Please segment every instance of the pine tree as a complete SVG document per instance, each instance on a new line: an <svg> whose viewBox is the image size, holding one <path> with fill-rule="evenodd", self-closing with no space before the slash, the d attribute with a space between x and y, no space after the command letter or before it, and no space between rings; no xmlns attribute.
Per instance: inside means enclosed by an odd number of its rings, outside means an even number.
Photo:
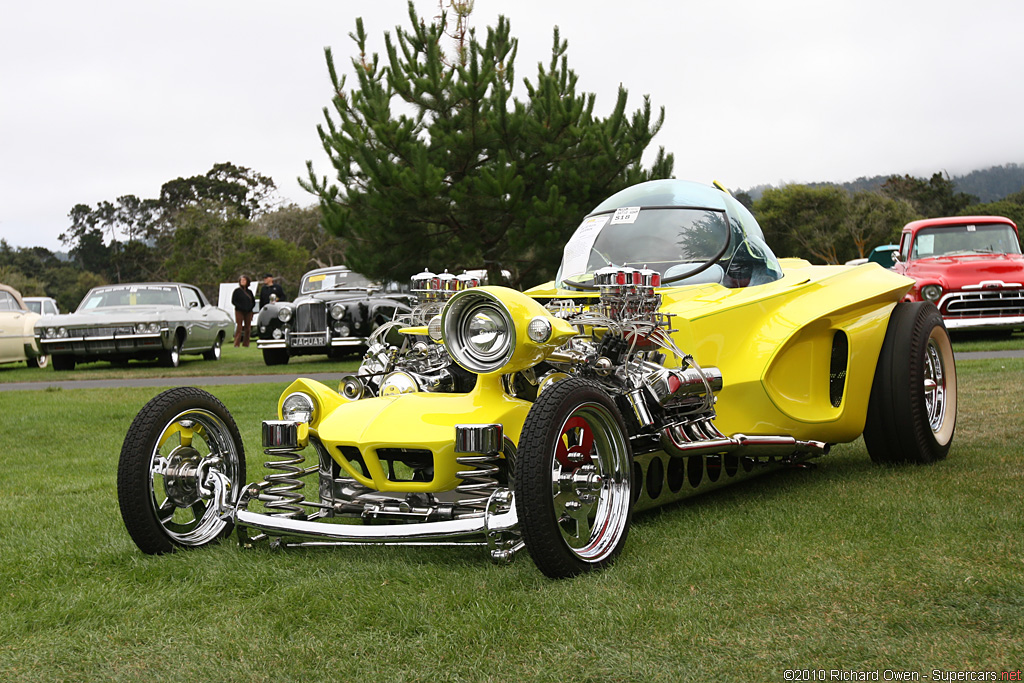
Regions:
<svg viewBox="0 0 1024 683"><path fill-rule="evenodd" d="M366 53L367 36L360 18L351 37L360 55L352 60L357 87L346 89L346 77L339 77L330 48L325 53L334 95L318 134L334 168L335 181L315 175L311 161L305 187L319 197L325 228L346 240L348 266L373 278L400 280L425 269L487 268L490 282L500 282L502 269L511 272L511 285L531 285L552 277L560 259L562 247L585 213L609 195L639 181L670 176L674 158L660 149L650 169L642 167L641 156L663 123L664 109L654 121L648 96L639 110L627 114L627 90L620 85L616 105L607 119L594 116L595 95L576 92L577 76L568 66L567 45L555 27L549 67L539 66L535 80L524 79L526 98L521 101L512 94L517 43L504 16L479 42L475 30L465 28L472 3L453 3L454 27L445 13L431 23L422 22L409 3L410 30L397 27L394 38L385 32L386 64ZM441 46L446 37L456 39L452 57Z"/></svg>

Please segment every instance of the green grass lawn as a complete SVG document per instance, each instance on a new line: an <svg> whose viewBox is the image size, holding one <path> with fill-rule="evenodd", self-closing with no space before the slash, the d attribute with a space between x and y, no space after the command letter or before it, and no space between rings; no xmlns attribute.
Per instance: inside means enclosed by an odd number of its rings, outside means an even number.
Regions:
<svg viewBox="0 0 1024 683"><path fill-rule="evenodd" d="M360 355L354 354L337 360L328 358L326 354L292 357L287 365L268 366L264 363L261 350L257 349L254 341L250 346L236 348L229 344L223 347L221 359L214 361L206 361L199 355L182 355L179 368L167 368L159 366L155 361L130 361L127 367L117 367L107 361L99 361L78 365L72 371L55 371L52 366L41 369L28 367L23 363L0 365L0 383L98 379L109 379L155 377L182 377L184 382L194 382L196 377L219 375L236 375L277 374L288 375L343 372L358 368Z"/></svg>
<svg viewBox="0 0 1024 683"><path fill-rule="evenodd" d="M479 681L783 681L786 669L931 670L1017 670L1024 661L1024 470L1020 442L1024 359L961 362L957 437L949 459L933 466L892 468L871 465L861 441L837 447L813 469L784 471L638 516L620 561L603 573L560 582L544 578L524 553L509 567L492 566L483 549L373 548L242 550L234 542L160 558L141 555L122 528L114 481L120 444L134 413L160 389L68 390L0 393L0 681L230 681ZM271 416L283 384L209 387L235 413L247 446L250 479L260 476L259 421Z"/></svg>

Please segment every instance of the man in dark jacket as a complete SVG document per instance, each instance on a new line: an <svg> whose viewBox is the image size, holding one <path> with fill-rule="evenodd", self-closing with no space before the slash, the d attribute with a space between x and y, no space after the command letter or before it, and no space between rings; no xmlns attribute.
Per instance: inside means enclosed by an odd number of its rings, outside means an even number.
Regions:
<svg viewBox="0 0 1024 683"><path fill-rule="evenodd" d="M234 346L239 347L240 343L246 347L250 344L251 323L255 304L255 297L250 288L250 279L243 274L239 279L239 287L232 293L232 304L235 309L236 327L234 338Z"/></svg>
<svg viewBox="0 0 1024 683"><path fill-rule="evenodd" d="M278 301L286 301L283 289L280 285L275 283L272 275L268 273L264 275L263 286L261 287L259 299L260 307L263 308L269 304L271 295L276 295Z"/></svg>

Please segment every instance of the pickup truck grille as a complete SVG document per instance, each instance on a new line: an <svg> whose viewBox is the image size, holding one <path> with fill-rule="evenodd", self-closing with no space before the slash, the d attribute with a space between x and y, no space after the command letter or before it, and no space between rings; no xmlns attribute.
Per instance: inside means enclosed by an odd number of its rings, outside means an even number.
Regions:
<svg viewBox="0 0 1024 683"><path fill-rule="evenodd" d="M294 323L293 330L300 333L305 332L324 332L327 328L327 310L326 305L322 302L307 302L297 305L294 314Z"/></svg>
<svg viewBox="0 0 1024 683"><path fill-rule="evenodd" d="M993 290L974 292L959 292L950 295L943 300L940 313L947 318L996 317L1024 316L1024 290L1018 289Z"/></svg>

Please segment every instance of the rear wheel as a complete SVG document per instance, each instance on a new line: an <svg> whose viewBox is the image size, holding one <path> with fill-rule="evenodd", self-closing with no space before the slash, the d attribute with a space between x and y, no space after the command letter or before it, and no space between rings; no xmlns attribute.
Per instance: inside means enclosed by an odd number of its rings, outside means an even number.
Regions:
<svg viewBox="0 0 1024 683"><path fill-rule="evenodd" d="M928 463L946 458L954 435L957 407L957 384L955 363L949 336L938 311L933 304L924 302L898 303L891 315L879 358L870 397L864 438L871 460L880 463Z"/></svg>
<svg viewBox="0 0 1024 683"><path fill-rule="evenodd" d="M203 358L206 360L219 360L221 356L222 351L223 335L218 335L218 336L212 348L203 353Z"/></svg>
<svg viewBox="0 0 1024 683"><path fill-rule="evenodd" d="M126 435L120 455L117 484L119 505L125 526L136 545L147 554L160 554L183 548L201 547L230 534L233 523L222 518L209 484L212 469L230 480L228 502L235 502L245 481L245 459L241 438L233 418L221 402L205 391L191 387L179 387L163 392L146 404L136 417Z"/></svg>
<svg viewBox="0 0 1024 683"><path fill-rule="evenodd" d="M28 367L39 368L46 368L49 363L49 355L43 355L33 358L27 359L27 363Z"/></svg>
<svg viewBox="0 0 1024 683"><path fill-rule="evenodd" d="M611 398L597 384L571 377L553 385L541 393L528 414L520 440L514 477L517 513L526 547L540 570L549 577L562 578L605 567L612 562L624 546L630 524L632 455L623 419Z"/></svg>

